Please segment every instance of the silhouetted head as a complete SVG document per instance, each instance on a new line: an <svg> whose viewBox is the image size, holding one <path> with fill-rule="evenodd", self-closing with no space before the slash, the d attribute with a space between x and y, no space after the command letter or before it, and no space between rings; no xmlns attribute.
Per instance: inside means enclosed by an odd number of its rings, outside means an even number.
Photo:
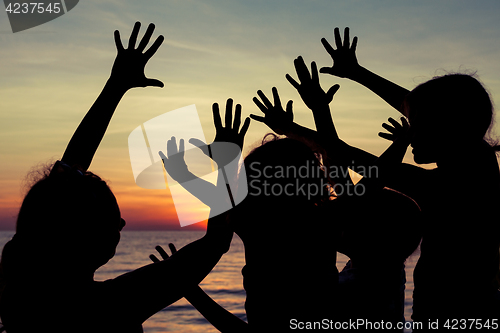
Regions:
<svg viewBox="0 0 500 333"><path fill-rule="evenodd" d="M407 95L403 105L405 114L409 116L409 120L413 133L412 145L415 162L420 163L431 163L449 155L448 150L457 151L461 147L473 145L482 142L492 122L493 108L489 94L478 80L472 76L464 74L448 74L443 76L436 77L418 86Z"/></svg>
<svg viewBox="0 0 500 333"><path fill-rule="evenodd" d="M276 200L289 202L294 201L300 204L316 204L328 197L327 183L318 158L308 146L299 141L287 138L280 139L273 135L268 135L263 139L263 144L248 154L244 161L247 179L249 184L249 192L248 196L251 200L268 201Z"/></svg>
<svg viewBox="0 0 500 333"><path fill-rule="evenodd" d="M279 219L276 223L281 224L285 220L303 213L307 207L312 207L329 198L328 183L317 157L309 147L300 141L287 138L280 139L273 135L268 134L263 140L263 144L249 153L245 159L244 163L248 187L248 194L241 204L235 208L239 219Z"/></svg>
<svg viewBox="0 0 500 333"><path fill-rule="evenodd" d="M115 197L105 182L91 172L80 173L75 170L60 172L54 172L35 183L24 198L18 216L15 237L5 246L2 259L3 278L34 278L34 276L23 276L30 271L38 271L36 279L48 277L55 272L67 274L85 274L87 278L99 267L112 258L120 238L120 231L124 224Z"/></svg>

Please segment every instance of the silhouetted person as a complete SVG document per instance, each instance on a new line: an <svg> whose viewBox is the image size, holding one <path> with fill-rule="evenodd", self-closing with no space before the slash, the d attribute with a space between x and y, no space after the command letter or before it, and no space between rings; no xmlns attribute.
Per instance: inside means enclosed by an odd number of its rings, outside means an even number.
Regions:
<svg viewBox="0 0 500 333"><path fill-rule="evenodd" d="M338 272L335 266L335 235L332 231L334 224L322 218L321 202L328 200L327 181L321 174L319 161L311 150L301 142L290 139L275 139L270 140L266 138L261 146L253 150L244 160L246 179L239 178L238 183L247 182L248 194L241 203L230 211L230 225L244 242L246 264L242 271L247 298L245 305L248 321L248 325L220 307L198 288L186 294L186 298L211 322L222 332L258 332L267 331L280 332L289 330L293 319L303 322L328 318L335 313L335 296ZM232 111L230 106L226 108L226 126L221 126L218 111L214 113L214 122L216 126L216 142L222 128L231 129L231 118L227 114ZM302 176L297 174L300 168L305 169ZM238 115L234 122L240 124ZM275 173L286 172L281 176Z"/></svg>
<svg viewBox="0 0 500 333"><path fill-rule="evenodd" d="M253 331L258 332L269 328L277 332L292 330L300 322L319 322L325 318L334 319L338 272L335 266L335 246L337 235L334 222L324 218L323 207L330 196L327 186L328 182L320 170L320 164L313 152L304 144L298 141L286 138L277 140L265 141L263 145L255 149L246 157L244 162L249 186L249 193L245 200L236 208L230 219L235 231L244 242L246 264L242 271L244 286L247 296L245 307L249 324ZM340 220L343 213L339 210L336 217Z"/></svg>
<svg viewBox="0 0 500 333"><path fill-rule="evenodd" d="M425 330L429 321L434 322L438 319L441 330L445 324L463 329L470 329L469 323L464 327L463 319L482 319L482 326L489 319L500 319L500 312L494 301L498 286L495 281L499 266L500 224L494 218L500 197L500 175L495 150L485 139L492 121L493 108L489 95L476 78L462 74L451 74L434 78L408 91L358 65L355 53L357 37L350 46L348 28L346 28L343 44L337 27L335 33L336 49L332 48L324 38L322 42L334 61L333 67L322 68L321 72L351 79L369 88L409 118L412 133L408 142L413 148L414 161L420 164L437 163L437 168L429 170L406 164L395 165L385 179L385 185L412 197L421 208L424 217L421 255L414 272L414 294L413 321L421 321ZM360 165L371 162L375 156L345 144L344 152L351 155Z"/></svg>
<svg viewBox="0 0 500 333"><path fill-rule="evenodd" d="M403 308L401 290L404 285L404 262L407 256L414 251L420 240L414 224L420 210L410 200L396 193L377 188L364 196L340 197L332 201L325 200L310 206L290 199L285 196L268 198L261 194L257 205L266 212L265 217L248 216L250 209L242 205L238 207L248 219L244 225L239 218L234 221L242 228L235 230L245 244L246 265L243 271L245 289L247 293L246 310L250 327L254 322L257 330L272 326L277 331L293 330L300 326L295 324L310 325L316 330L320 330L327 319L327 325L346 322L350 319L362 319L374 322L391 321L394 325L401 320ZM355 287L344 284L337 285L336 250L351 254L360 275ZM299 169L312 163L291 163L284 155L291 152L285 148L289 139L281 139L271 146L272 142L264 144L261 149L269 145L269 156L273 156L271 161L262 159L262 168L254 174L264 174L265 167L274 166L274 158L287 168L291 166ZM278 182L285 187L294 181L279 179L268 183L270 189ZM296 142L297 148L293 148L296 156L301 150L311 152L304 144ZM253 162L250 154L245 160L246 166ZM305 187L314 188L313 177ZM405 225L396 227L403 217ZM266 227L256 224L253 220L261 221ZM249 183L254 179L248 171ZM290 257L285 254L291 251L295 254ZM269 274L277 278L270 279ZM404 234L407 238L399 238Z"/></svg>
<svg viewBox="0 0 500 333"><path fill-rule="evenodd" d="M273 88L274 106L260 90L261 103L256 97L254 101L266 117L251 115L255 120L263 121L278 132L305 141L307 145L293 138L264 140L262 146L255 148L245 159L246 180L249 194L230 214L231 225L244 242L246 263L242 271L247 298L245 306L248 319L248 324L236 318L218 305L199 288L194 288L186 294L186 298L216 327L223 332L289 331L308 324L319 330L324 319L334 322L339 319L337 312L338 299L337 294L338 274L335 264L340 231L347 223L346 231L374 221L393 212L389 224L394 227L394 219L400 219L400 213L410 214L408 221L413 221L412 214L419 213L412 201L393 192L386 192L377 184L370 186L370 194L361 198L346 195L331 202L330 181L321 169L321 164L312 148L318 148L320 140L317 133L300 127L294 123L291 100L287 105L287 112L282 109L277 90ZM196 176L188 172L182 154L176 156L177 148L171 148L172 156L164 157L167 171L175 178L182 180L193 180ZM400 249L401 240L385 235L392 242L379 247L381 256L387 253L391 267L396 266L398 274L408 253ZM237 135L240 122L239 115L235 117L235 124L231 131L231 105L226 107L226 129ZM388 161L400 158L400 153L394 155L394 146L374 163L382 165ZM218 110L214 104L214 121L217 131L216 142L222 127ZM373 258L357 256L359 265L374 265ZM328 97L319 104L326 102L327 108L338 86L329 89ZM193 188L189 191L201 199L206 197ZM414 248L419 240L418 235L409 246ZM164 259L168 258L164 250L157 248ZM305 77L301 66L299 77ZM400 280L396 280L396 288L400 288ZM358 251L369 251L359 246ZM183 158L175 160L174 156Z"/></svg>
<svg viewBox="0 0 500 333"><path fill-rule="evenodd" d="M170 176L189 192L210 208L210 216L215 216L229 210L242 200L237 198L237 183L239 164L245 135L250 123L250 118L246 118L241 128L241 105L236 103L233 122L233 101L230 97L226 103L225 120L226 126L222 125L218 103L213 104L212 109L216 134L214 141L209 146L197 138L190 138L188 142L198 148L216 163L218 172L217 186L197 176L190 171L184 160L185 148L184 139L179 139L179 147L178 149L175 136L167 141L167 156L160 152L165 169Z"/></svg>
<svg viewBox="0 0 500 333"><path fill-rule="evenodd" d="M418 214L418 210L411 200L393 192L388 192L377 185L371 185L370 194L362 197L346 196L331 201L330 181L321 169L321 164L313 150L308 145L290 138L282 139L275 137L270 140L266 139L245 158L244 163L249 194L230 214L231 225L244 243L246 264L242 271L247 298L245 305L248 321L248 326L220 307L198 288L186 294L186 298L211 322L222 332L247 331L253 332L268 331L283 332L309 326L317 330L327 325L334 325L340 319L338 307L342 307L337 296L338 273L335 264L339 238L342 228L346 228L346 235L352 229L376 223L382 217L389 217L388 224L393 227L402 214L408 214L408 229L412 228L413 215ZM266 116L250 116L292 136L300 139L302 134L312 134L293 123L292 102L288 103L286 112L282 109L277 90L273 88L274 106L261 91L257 92L262 100L253 99ZM392 239L392 235L382 235L391 241L379 246L380 255L388 254L388 268L397 267L398 279L401 267L408 254L397 247L409 239ZM373 268L375 259L366 254L357 257L359 265L369 263ZM299 134L280 129L288 126L298 129ZM419 240L418 234L408 246L415 248ZM385 311L379 311L377 319L387 318ZM396 282L396 289L401 287L399 278ZM369 251L365 246L358 251ZM390 152L378 162L388 158Z"/></svg>
<svg viewBox="0 0 500 333"><path fill-rule="evenodd" d="M24 199L18 215L15 237L5 245L2 253L1 274L0 316L7 332L142 332L142 323L155 313L182 297L184 291L197 285L210 271L229 246L233 233L226 227L225 214L209 220L206 236L184 247L168 260L152 264L103 282L93 281L95 271L113 257L125 222L121 217L116 198L106 183L93 173L87 171L116 107L125 92L134 87L164 86L159 80L145 78L144 67L164 40L159 36L149 49L143 53L154 30L154 25L150 24L137 49L135 45L140 26L138 21L135 25L126 50L122 45L118 31L114 34L118 51L111 75L102 92L75 132L63 156L29 191Z"/></svg>
<svg viewBox="0 0 500 333"><path fill-rule="evenodd" d="M264 103L253 99L266 116L250 116L267 124L277 132L302 140L321 155L336 194L337 198L327 211L328 217L337 216L338 211L348 210L347 218L334 221L342 234L336 247L339 251L351 257L353 266L349 264L339 278L338 309L337 320L344 323L352 319L362 319L374 322L391 322L394 328L404 320L404 286L405 282L404 261L416 248L420 242L421 232L417 222L420 216L419 209L415 202L400 193L383 189L383 179L391 170L391 165L402 160L407 146L409 126L405 123L401 125L391 119L392 126L384 125L392 131L392 135L386 135L395 142L379 157L372 159L368 168L364 165L360 170L348 154L343 153L346 145L338 137L330 112L329 104L340 86L334 85L326 93L320 86L316 64L312 61L310 73L301 56L294 61L295 67L300 83L287 74L286 78L298 91L305 103L313 113L317 132L303 127L293 122L293 115L289 101L286 112L282 109L277 90L273 88L275 108L260 91L259 93ZM348 167L353 168L365 177L355 186L348 172ZM378 288L369 288L367 284L370 281L377 284ZM365 326L356 329L371 330ZM379 262L381 258L385 258L383 263Z"/></svg>

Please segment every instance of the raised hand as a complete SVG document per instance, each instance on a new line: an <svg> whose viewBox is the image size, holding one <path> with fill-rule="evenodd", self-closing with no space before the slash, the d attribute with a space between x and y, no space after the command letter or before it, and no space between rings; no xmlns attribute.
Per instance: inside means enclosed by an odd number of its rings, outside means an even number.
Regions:
<svg viewBox="0 0 500 333"><path fill-rule="evenodd" d="M190 173L188 173L188 169L184 159L184 140L182 139L179 140L179 147L178 149L175 137L171 137L171 139L167 141L167 155L166 157L162 151L159 152L160 157L162 158L165 169L173 179L184 182L192 178Z"/></svg>
<svg viewBox="0 0 500 333"><path fill-rule="evenodd" d="M155 248L158 252L159 253L163 260L167 260L170 256L167 253L162 247L158 245ZM170 250L172 253L172 255L176 253L178 251L173 243L169 243L168 245ZM153 254L151 254L149 257L153 262L157 262L162 261Z"/></svg>
<svg viewBox="0 0 500 333"><path fill-rule="evenodd" d="M201 141L197 139L190 139L189 142L199 148L208 156L214 159L218 164L223 165L227 164L233 156L232 152L224 152L224 147L223 143L231 143L236 145L241 152L244 141L244 137L250 125L250 118L246 118L243 125L240 130L241 118L241 105L237 103L234 113L234 123L233 120L233 99L228 99L226 103L225 118L225 124L223 127L218 103L214 103L212 107L214 123L216 134L213 143L207 146Z"/></svg>
<svg viewBox="0 0 500 333"><path fill-rule="evenodd" d="M141 24L136 22L130 37L127 48L124 48L118 30L114 31L115 42L117 50L117 55L111 73L110 80L119 85L126 90L137 87L145 87L150 86L163 87L164 85L160 80L147 78L144 72L145 67L150 58L154 55L163 42L164 37L160 35L151 46L148 50L144 52L156 27L153 23L149 25L145 34L136 49L136 43Z"/></svg>
<svg viewBox="0 0 500 333"><path fill-rule="evenodd" d="M360 67L357 60L356 55L357 37L354 37L350 45L349 30L347 26L344 31L344 38L343 43L340 35L339 28L334 28L334 34L336 49L333 48L325 38L320 39L323 45L332 58L334 64L330 67L324 67L320 69L320 73L325 73L344 78L351 78L352 74Z"/></svg>
<svg viewBox="0 0 500 333"><path fill-rule="evenodd" d="M274 100L274 106L260 89L257 93L261 99L262 103L257 97L252 98L254 102L260 110L264 113L264 117L251 114L250 117L255 120L264 123L276 133L282 135L287 133L293 123L293 111L292 107L293 101L289 100L286 106L286 112L282 107L279 95L276 87L272 87L272 91Z"/></svg>
<svg viewBox="0 0 500 333"><path fill-rule="evenodd" d="M405 117L401 117L401 125L395 119L391 118L388 119L391 125L383 122L382 127L391 133L378 132L378 135L383 138L393 142L397 141L402 143L409 144L411 138L410 127Z"/></svg>
<svg viewBox="0 0 500 333"><path fill-rule="evenodd" d="M229 98L226 103L225 118L225 126L222 125L219 109L218 103L213 103L213 115L214 123L216 130L216 135L213 142L228 142L236 144L242 150L245 135L249 127L250 122L250 118L246 118L244 123L240 130L239 128L241 123L241 104L236 104L234 115L234 123L232 120L232 112L233 100Z"/></svg>
<svg viewBox="0 0 500 333"><path fill-rule="evenodd" d="M185 162L184 156L185 154L184 139L179 139L179 149L177 146L175 137L173 137L167 141L167 157L161 150L159 154L162 159L165 169L170 176L189 192L212 209L219 207L220 205L219 195L217 195L218 188L213 184L197 176L190 172Z"/></svg>
<svg viewBox="0 0 500 333"><path fill-rule="evenodd" d="M62 161L71 166L77 165L82 170L87 170L102 139L119 102L125 93L130 89L136 87L156 86L163 87L163 83L159 80L145 78L144 69L148 61L155 53L163 41L163 36L159 36L150 48L144 54L143 52L147 45L154 31L154 25L150 24L137 49L135 47L137 36L141 25L138 21L134 26L127 49L124 48L121 41L119 32L115 31L115 42L118 52L111 71L111 75L101 93L87 113L70 140L62 158Z"/></svg>
<svg viewBox="0 0 500 333"><path fill-rule="evenodd" d="M286 74L286 79L296 88L304 102L313 112L328 106L328 105L333 99L334 95L340 87L338 84L334 85L326 92L320 87L319 78L317 67L315 62L311 62L311 74L309 71L302 57L300 55L294 62L295 67L300 83L300 84L288 74Z"/></svg>

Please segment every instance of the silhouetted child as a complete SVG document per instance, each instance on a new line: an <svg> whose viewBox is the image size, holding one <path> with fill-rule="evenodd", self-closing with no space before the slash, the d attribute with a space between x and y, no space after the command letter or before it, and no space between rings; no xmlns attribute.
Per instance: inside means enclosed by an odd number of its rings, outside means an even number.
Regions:
<svg viewBox="0 0 500 333"><path fill-rule="evenodd" d="M15 237L5 245L2 253L1 272L0 316L7 332L142 332L142 323L155 313L181 298L185 290L197 285L210 271L229 246L233 233L226 227L225 214L209 219L207 235L181 249L167 261L152 264L103 282L93 281L95 271L113 257L125 222L121 217L116 199L109 187L102 179L87 170L97 149L117 105L127 90L135 87L164 86L159 80L145 78L144 67L162 43L164 37L159 37L148 50L144 51L154 30L154 25L150 25L139 45L135 46L140 24L136 22L126 50L122 45L118 31L114 34L118 51L111 75L102 92L81 123L72 138L62 158L33 185L24 199L18 215Z"/></svg>
<svg viewBox="0 0 500 333"><path fill-rule="evenodd" d="M248 325L220 307L198 288L186 294L186 298L212 323L222 332L265 331L281 332L291 330L294 319L298 325L306 321L318 321L335 315L335 296L337 285L337 270L335 266L335 245L334 224L322 217L322 202L329 199L328 182L321 172L318 157L304 144L296 140L273 137L270 141L266 136L262 145L254 149L244 160L246 178L241 177L238 184L248 188L248 195L230 212L230 225L244 242L246 264L242 271L247 298L245 305L248 321ZM222 127L217 106L214 110L214 123L216 127L216 142L223 137L223 129L231 128L231 117L227 117L230 107L226 108L226 126ZM226 136L223 141L236 142ZM168 172L175 175L171 167L167 167ZM238 115L234 123L240 124ZM236 202L241 199L238 192ZM220 168L225 165L218 163Z"/></svg>
<svg viewBox="0 0 500 333"><path fill-rule="evenodd" d="M444 325L459 327L467 319L482 320L478 325L475 321L472 329L466 324L465 330L481 328L491 329L492 319L499 320L500 312L494 300L498 292L495 280L499 265L500 225L494 218L500 197L500 174L494 147L485 140L492 122L493 108L489 95L479 81L472 76L461 74L450 74L434 78L409 91L369 71L358 64L355 53L357 37L350 46L348 28L346 28L343 44L337 27L335 35L337 49L333 49L324 38L322 42L334 61L332 68L322 68L321 72L349 78L369 88L409 118L412 133L408 141L413 148L414 161L420 164L437 163L437 168L429 170L406 164L395 165L384 184L413 198L423 210L423 238L421 246L421 255L414 272L413 319L424 323L424 329L428 322L438 320L441 330ZM360 164L368 163L374 156L352 147L350 153Z"/></svg>
<svg viewBox="0 0 500 333"><path fill-rule="evenodd" d="M253 331L258 332L269 328L274 331L285 331L292 330L301 323L312 322L320 322L324 319L335 319L335 313L338 272L335 265L335 241L336 237L335 222L324 218L323 207L329 198L328 181L321 171L318 159L306 145L298 141L286 138L277 140L268 141L248 154L244 162L249 188L249 194L230 217L231 224L244 243L246 264L242 271L244 286L247 296L245 307L249 324ZM338 211L337 219L343 219L342 212Z"/></svg>
<svg viewBox="0 0 500 333"><path fill-rule="evenodd" d="M329 105L340 86L334 85L326 93L320 86L316 63L312 63L310 73L301 56L294 61L300 83L287 74L286 78L298 91L306 105L312 110L317 130L313 131L294 123L290 101L284 111L277 90L273 87L274 105L259 91L262 102L253 99L266 117L250 116L265 123L277 132L299 139L321 154L325 170L338 199L325 204L325 218L329 219L343 235L334 246L352 257L356 267L344 273L339 288L338 299L331 300L338 303L338 313L331 315L341 324L353 319L369 319L373 322L389 321L396 325L404 321L403 307L405 275L404 270L404 261L417 247L421 236L417 222L420 214L418 206L409 198L399 193L384 189L383 179L391 170L391 163L401 161L407 146L406 127L400 125L393 133L394 142L381 156L371 159L369 168L364 164L364 170L374 170L375 175L363 174L364 178L354 187L354 182L349 175L348 168L356 168L349 155L345 153L347 145L339 139L330 113ZM369 286L362 285L370 280L378 283L378 289L369 288L369 292L365 292L364 307L359 303L363 298L362 294ZM346 274L354 272L356 276L346 280Z"/></svg>
<svg viewBox="0 0 500 333"><path fill-rule="evenodd" d="M275 137L270 140L265 137L263 145L254 149L244 160L246 179L239 180L247 182L248 194L243 201L230 212L230 225L244 242L246 264L242 271L244 287L247 295L245 306L248 324L240 320L216 304L199 287L185 294L187 298L220 332L257 332L266 331L281 332L291 330L294 325L330 318L335 314L335 305L338 272L335 266L335 245L334 225L322 217L322 202L328 199L327 182L319 170L320 164L313 152L301 142L290 139L279 139Z"/></svg>
<svg viewBox="0 0 500 333"><path fill-rule="evenodd" d="M387 275L382 268L379 273L382 278L386 276L390 286L401 287L400 280L391 281L393 271L399 273L409 250L401 244L409 239L398 239L399 232L384 235L379 232L387 225L393 226L403 215L408 221L407 228L412 229L418 209L411 200L397 193L385 190L374 184L366 196L344 196L332 201L331 183L316 154L304 143L290 138L279 139L275 136L270 140L265 138L262 145L254 149L244 160L248 195L230 214L231 224L244 243L246 264L242 271L247 298L245 305L248 321L248 326L214 303L199 287L185 297L211 322L222 332L247 331L251 332L296 330L301 327L320 329L326 326L333 327L343 316L337 292L338 274L335 264L340 233L344 227L347 235L354 235L353 229L373 225L372 230L380 223L377 234L392 241L378 246L380 256L387 255L388 265ZM254 100L266 117L250 116L273 127L282 129L289 126L298 132L286 129L282 132L303 139L311 133L292 122L293 116L290 102L285 112L281 107L277 90L273 87L274 105L259 91L262 101ZM366 254L367 248L353 242L353 252L355 247L365 255L356 257L359 265L375 267L375 259ZM385 308L377 313L377 318L393 318L395 310ZM420 238L412 234L412 241L408 246L415 248ZM379 162L394 158L390 150ZM312 145L314 140L304 140ZM384 217L390 221L379 222Z"/></svg>

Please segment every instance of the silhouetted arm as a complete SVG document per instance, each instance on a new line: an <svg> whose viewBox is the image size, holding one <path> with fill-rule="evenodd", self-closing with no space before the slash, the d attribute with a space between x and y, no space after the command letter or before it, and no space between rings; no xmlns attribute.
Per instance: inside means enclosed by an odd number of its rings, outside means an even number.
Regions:
<svg viewBox="0 0 500 333"><path fill-rule="evenodd" d="M184 296L211 324L221 332L226 332L230 333L237 332L249 332L248 324L233 314L222 307L203 291L198 285L186 291ZM161 246L157 246L156 249L164 260L168 260L169 256ZM175 246L170 242L169 247L173 254L177 252ZM154 262L161 262L155 255L150 255L151 260Z"/></svg>
<svg viewBox="0 0 500 333"><path fill-rule="evenodd" d="M241 105L237 103L234 109L234 118L233 115L233 101L230 97L226 102L224 121L223 126L218 103L213 104L212 109L214 124L216 130L216 134L213 143L205 147L199 146L199 148L216 162L219 172L218 182L217 186L221 188L225 185L232 206L234 206L237 193L233 193L232 189L237 189L239 165L239 158L243 149L244 142L244 138L249 127L251 119L247 117L241 126ZM189 141L193 144L193 139Z"/></svg>
<svg viewBox="0 0 500 333"><path fill-rule="evenodd" d="M351 75L351 79L356 82L359 83L369 89L380 97L386 102L404 115L407 116L402 108L403 102L406 96L410 91L374 73L363 67L361 67Z"/></svg>
<svg viewBox="0 0 500 333"><path fill-rule="evenodd" d="M155 26L151 23L136 49L135 46L141 23L137 22L134 26L127 49L123 47L118 30L114 33L117 55L109 78L100 94L74 133L62 157L62 161L71 166L75 165L84 170L88 169L108 126L114 112L124 94L131 88L152 86L163 87L163 83L159 80L146 78L144 71L145 66L163 42L163 36L159 36L149 49L143 53L153 33Z"/></svg>
<svg viewBox="0 0 500 333"><path fill-rule="evenodd" d="M334 63L331 67L324 67L320 69L320 73L325 73L344 78L348 78L366 87L379 96L398 111L403 112L401 107L405 97L410 91L378 75L359 65L356 55L357 37L354 37L351 46L349 35L349 28L345 28L344 33L344 41L342 42L338 28L334 28L334 34L335 42L337 49L334 49L324 37L321 41L327 51L331 56Z"/></svg>
<svg viewBox="0 0 500 333"><path fill-rule="evenodd" d="M159 154L162 159L165 169L170 176L176 181L186 190L206 205L212 208L217 203L213 201L218 199L218 195L214 195L217 190L217 186L197 176L190 172L185 162L184 156L185 152L184 142L183 138L179 140L179 147L178 149L175 137L171 137L167 142L167 157L161 150Z"/></svg>
<svg viewBox="0 0 500 333"><path fill-rule="evenodd" d="M328 142L331 146L331 154L339 155L344 154L364 165L372 165L378 156L371 154L360 149L349 145L340 139L339 139L336 131L334 127L332 129L331 137L327 137L327 143L321 141L321 139L317 131L316 131L293 122L293 117L292 100L288 101L286 107L286 111L283 109L277 89L273 86L272 90L274 101L274 105L260 89L257 93L261 100L256 97L252 98L257 107L264 113L264 117L252 114L249 116L255 120L264 123L272 130L278 134L287 136L287 137L301 141L307 144L313 151L324 152L324 147Z"/></svg>
<svg viewBox="0 0 500 333"><path fill-rule="evenodd" d="M311 73L300 55L298 58L294 60L294 64L299 81L299 83L288 74L286 74L286 78L294 88L296 88L302 99L307 106L312 112L315 123L319 136L324 140L330 141L339 139L330 111L329 105L340 86L336 84L329 88L326 93L320 85L318 71L315 62L311 62Z"/></svg>
<svg viewBox="0 0 500 333"><path fill-rule="evenodd" d="M350 146L343 141L339 139L331 118L328 102L325 103L326 107L321 108L320 113L322 114L315 117L321 129L322 117L330 118L331 127L328 129L323 126L323 131L327 131L326 135L320 136L319 132L305 127L293 122L292 100L288 101L286 108L286 112L282 107L280 98L277 90L274 86L272 89L273 97L272 103L260 89L257 93L260 98L254 97L253 100L259 109L263 112L264 116L260 116L252 114L249 116L255 120L266 124L267 126L278 134L301 141L308 145L313 151L318 152L325 156L337 158L336 160L329 159L330 164L338 166L342 163L337 160L342 158L345 169L350 162L349 167L353 167L352 158L361 160L360 162L367 166L372 165L377 158L377 156L365 152L360 149ZM331 99L338 88L337 84L330 89L330 97ZM307 96L306 90L301 90L307 101L315 99ZM297 82L287 75L288 81L293 80L295 85L300 86ZM336 178L337 183L342 181L338 178ZM354 171L360 171L355 168Z"/></svg>
<svg viewBox="0 0 500 333"><path fill-rule="evenodd" d="M207 230L205 236L185 246L179 250L167 260L147 265L109 281L115 293L114 306L119 309L122 319L135 323L141 323L159 311L182 298L186 292L196 286L207 276L223 255L228 251L232 238L232 232L226 223L226 213L209 218Z"/></svg>
<svg viewBox="0 0 500 333"><path fill-rule="evenodd" d="M379 157L356 147L352 146L340 139L336 130L331 114L329 104L332 100L339 86L335 85L326 92L320 86L317 68L315 62L311 62L311 72L307 67L302 57L298 57L294 62L295 67L300 83L287 74L286 78L298 91L305 103L312 111L318 131L315 136L315 140L326 149L329 164L336 167L345 169L349 168L364 176L367 176L364 171L371 167L376 167L382 170L388 170L390 166L395 165L396 161L401 162L408 143L403 147L399 141L388 149L384 155ZM394 120L390 118L390 122L394 125ZM409 168L411 173L412 168Z"/></svg>
<svg viewBox="0 0 500 333"><path fill-rule="evenodd" d="M284 135L288 137L305 143L314 151L322 153L323 149L319 142L319 137L317 132L311 129L299 125L293 121L293 100L288 100L286 107L286 111L283 109L277 88L273 86L272 90L274 105L260 89L257 93L261 100L256 97L252 98L257 107L263 112L264 116L260 116L253 114L250 115L251 118L267 125L273 131L280 135Z"/></svg>
<svg viewBox="0 0 500 333"><path fill-rule="evenodd" d="M222 307L209 296L198 286L187 293L185 297L212 325L222 333L245 332L250 332L249 325L244 321Z"/></svg>
<svg viewBox="0 0 500 333"><path fill-rule="evenodd" d="M288 74L286 76L287 80L296 88L305 103L312 111L317 130L316 139L319 145L321 145L327 153L323 156L325 164L328 168L333 167L341 172L328 173L337 176L333 180L338 184L348 185L352 180L348 176L347 169L352 168L354 164L352 158L352 153L349 145L345 144L339 137L332 118L329 105L340 86L336 84L330 88L325 92L320 85L318 71L315 62L311 62L311 71L310 73L302 57L299 57L293 61L300 84Z"/></svg>
<svg viewBox="0 0 500 333"><path fill-rule="evenodd" d="M401 163L409 145L411 134L411 129L406 119L402 116L400 125L396 120L389 118L390 125L385 122L382 126L391 133L379 133L380 136L388 140L392 141L391 145L373 162L372 166L375 167L375 174L371 174L370 177L365 177L355 186L363 186L369 192L373 190L377 190L384 187L388 187L404 194L415 200L418 204L422 204L422 199L425 199L427 190L433 181L429 181L431 171L409 164Z"/></svg>
<svg viewBox="0 0 500 333"><path fill-rule="evenodd" d="M404 194L416 200L418 204L425 195L425 189L430 185L429 181L430 171L417 166L402 162L410 142L411 133L411 129L405 117L401 117L401 126L397 121L392 118L388 118L389 124L385 123L381 126L391 133L379 132L379 136L392 142L390 146L378 157L362 150L348 145L344 143L349 148L346 148L353 160L364 163L362 165L356 164L363 170L371 170L368 174L369 177L364 177L359 184L362 186L371 185L378 187L388 187Z"/></svg>
<svg viewBox="0 0 500 333"><path fill-rule="evenodd" d="M207 232L204 237L187 245L179 250L167 260L145 266L116 278L114 282L122 286L127 298L123 300L124 314L140 322L144 321L155 313L183 297L186 292L199 284L217 263L223 254L228 251L233 234L226 221L227 211L221 208L232 208L225 203L226 198L211 191L210 193L215 201L221 201L211 208L210 217L208 221ZM250 119L246 120L240 130L241 106L237 105L235 111L234 124L232 118L232 100L229 99L226 106L225 127L222 124L217 103L213 108L216 137L213 143L231 143L239 148L243 145L244 137L249 125ZM219 172L216 190L221 191L226 189L226 183L224 172L228 156L215 147L211 150L214 159L219 166ZM183 160L183 154L179 154L174 140L170 141L171 154L167 157L162 156L168 172L172 172L172 164L180 165L179 161L170 160L175 156ZM144 291L149 286L155 286L154 293ZM206 145L200 148L208 153L209 149ZM193 193L199 190L192 188Z"/></svg>
<svg viewBox="0 0 500 333"><path fill-rule="evenodd" d="M374 162L373 165L377 171L377 176L368 178L364 177L360 182L363 186L367 185L370 187L378 187L382 188L386 186L395 173L397 169L401 164L407 149L410 143L410 128L408 123L404 117L401 118L402 124L400 124L392 118L388 118L391 125L384 123L382 126L391 133L379 133L380 136L393 142Z"/></svg>
<svg viewBox="0 0 500 333"><path fill-rule="evenodd" d="M226 103L225 120L225 126L222 125L218 103L213 103L213 113L214 123L216 130L216 134L213 144L207 145L200 140L192 138L189 142L201 149L203 153L207 155L217 163L219 173L216 186L196 176L189 171L184 159L184 142L182 138L180 141L180 146L178 150L174 136L167 143L167 157L161 151L159 153L162 159L166 170L172 178L178 182L189 192L211 208L212 212L216 212L224 211L231 208L231 197L225 202L220 199L233 195L231 188L236 188L236 184L239 161L236 159L240 156L244 141L244 137L248 129L250 122L250 118L246 118L240 130L241 118L241 104L236 104L233 123L233 99L228 99Z"/></svg>

